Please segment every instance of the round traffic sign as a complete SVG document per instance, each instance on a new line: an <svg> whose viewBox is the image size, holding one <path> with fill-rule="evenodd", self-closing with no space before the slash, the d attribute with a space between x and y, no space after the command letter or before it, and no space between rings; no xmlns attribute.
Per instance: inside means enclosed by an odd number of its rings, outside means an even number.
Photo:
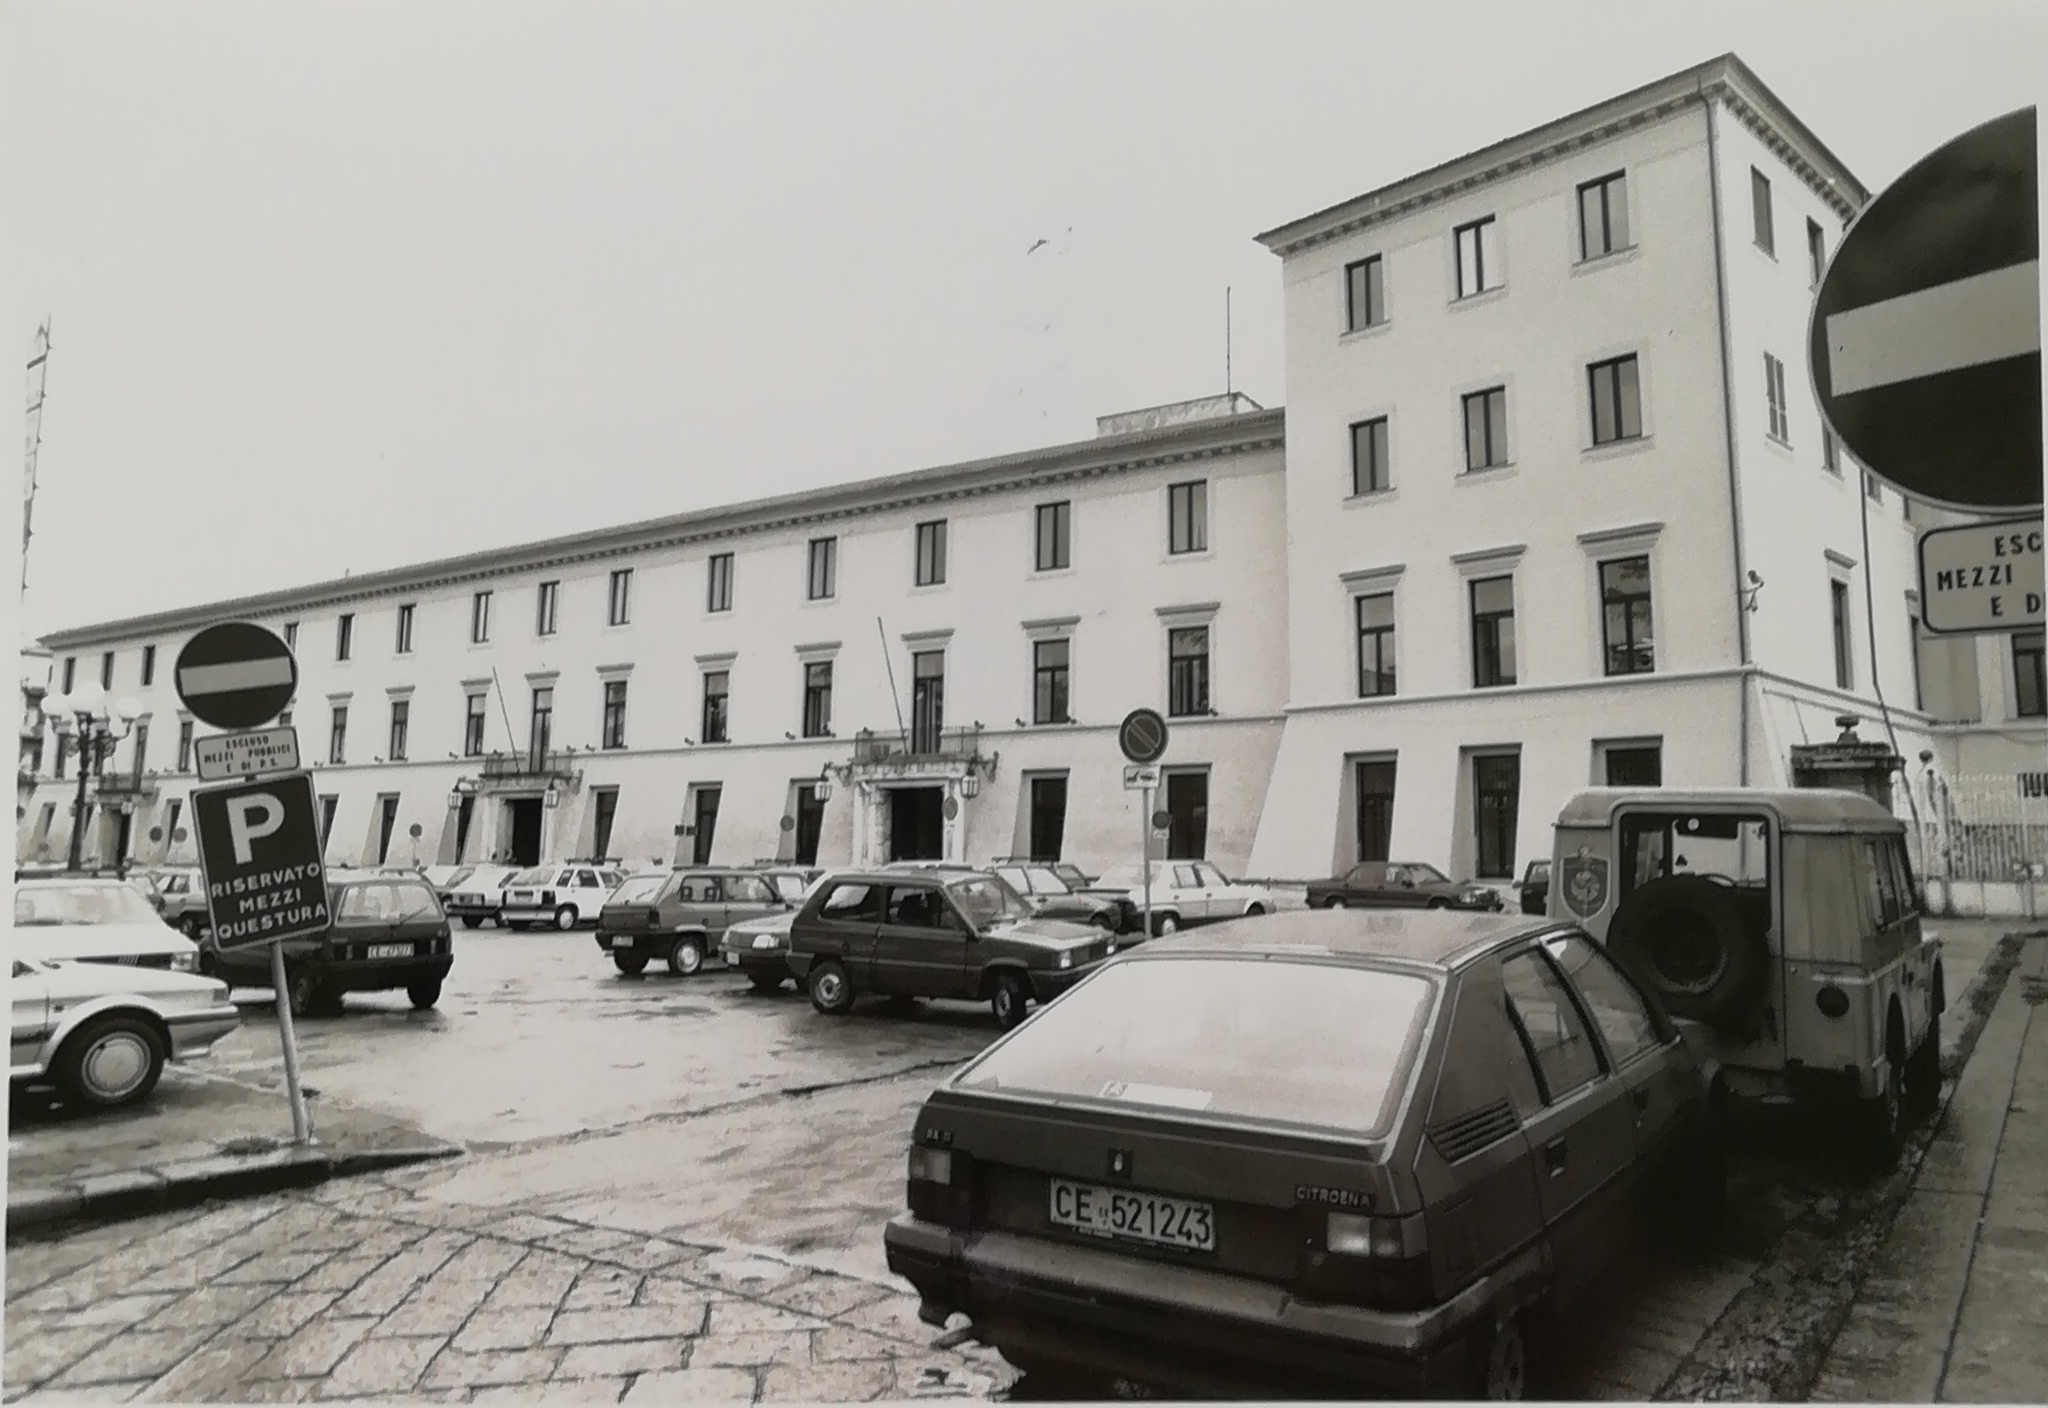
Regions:
<svg viewBox="0 0 2048 1408"><path fill-rule="evenodd" d="M423 828L420 823L414 822L408 829L409 837L414 840L420 839L423 834Z"/></svg>
<svg viewBox="0 0 2048 1408"><path fill-rule="evenodd" d="M1974 128L1922 158L1864 208L1848 230L1819 284L1809 326L1809 367L1822 414L1843 445L1869 470L1913 497L1960 511L2029 509L2042 503L2043 440L2038 276L2039 236L2036 113L2031 106Z"/></svg>
<svg viewBox="0 0 2048 1408"><path fill-rule="evenodd" d="M149 840L153 842L160 842L163 838L163 830L161 826L152 826L148 834Z"/></svg>
<svg viewBox="0 0 2048 1408"><path fill-rule="evenodd" d="M1132 763L1143 765L1157 761L1165 753L1169 732L1166 720L1155 710L1140 707L1127 714L1119 726L1118 741L1124 756Z"/></svg>
<svg viewBox="0 0 2048 1408"><path fill-rule="evenodd" d="M179 698L195 717L210 725L229 730L252 729L275 719L292 700L299 675L291 649L276 634L255 623L237 621L208 626L187 642L177 658L173 677Z"/></svg>
<svg viewBox="0 0 2048 1408"><path fill-rule="evenodd" d="M1153 811L1151 819L1154 830L1163 831L1170 829L1171 821L1170 813L1163 809Z"/></svg>

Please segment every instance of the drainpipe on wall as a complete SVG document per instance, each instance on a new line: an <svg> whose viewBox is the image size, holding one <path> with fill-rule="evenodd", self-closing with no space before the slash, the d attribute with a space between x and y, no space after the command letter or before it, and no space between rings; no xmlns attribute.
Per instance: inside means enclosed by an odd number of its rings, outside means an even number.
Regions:
<svg viewBox="0 0 2048 1408"><path fill-rule="evenodd" d="M1723 404L1734 566L1731 595L1736 610L1740 673L1738 677L1739 704L1738 785L1749 786L1750 689L1752 670L1751 649L1747 622L1748 608L1742 591L1746 566L1742 525L1738 459L1733 402L1733 375L1722 226L1722 203L1719 176L1715 102L1705 95L1703 85L1696 85L1706 116L1718 324L1723 376Z"/></svg>

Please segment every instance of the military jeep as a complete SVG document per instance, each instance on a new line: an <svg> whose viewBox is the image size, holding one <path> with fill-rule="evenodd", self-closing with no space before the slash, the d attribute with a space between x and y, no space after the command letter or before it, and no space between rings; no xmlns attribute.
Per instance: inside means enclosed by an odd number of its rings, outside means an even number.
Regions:
<svg viewBox="0 0 2048 1408"><path fill-rule="evenodd" d="M1585 791L1568 802L1555 826L1549 914L1579 922L1677 1015L1711 1027L1727 1097L1766 1104L1829 1105L1852 1112L1868 1162L1883 1168L1895 1163L1911 1113L1933 1107L1940 1085L1940 1014L1946 1005L1940 939L1922 932L1922 898L1908 864L1903 823L1860 793L1832 790L1604 788Z"/></svg>

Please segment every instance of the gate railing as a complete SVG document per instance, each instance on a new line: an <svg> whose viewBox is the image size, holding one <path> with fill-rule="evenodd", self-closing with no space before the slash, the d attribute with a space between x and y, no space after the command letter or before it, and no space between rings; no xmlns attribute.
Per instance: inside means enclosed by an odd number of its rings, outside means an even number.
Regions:
<svg viewBox="0 0 2048 1408"><path fill-rule="evenodd" d="M1945 776L1930 769L1913 783L1920 814L1915 860L1919 872L1936 890L1930 897L1944 913L1972 912L2033 917L2038 911L2037 893L2048 899L2048 773L2028 772Z"/></svg>

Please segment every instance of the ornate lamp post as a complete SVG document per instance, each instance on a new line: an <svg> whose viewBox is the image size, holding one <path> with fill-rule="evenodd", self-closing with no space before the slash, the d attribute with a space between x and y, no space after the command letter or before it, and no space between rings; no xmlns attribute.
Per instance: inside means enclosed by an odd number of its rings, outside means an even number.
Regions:
<svg viewBox="0 0 2048 1408"><path fill-rule="evenodd" d="M69 750L80 759L67 868L75 873L81 869L89 779L98 772L144 710L133 697L124 697L115 703L110 714L105 692L97 686L89 684L47 700L44 707L56 734L59 759Z"/></svg>

